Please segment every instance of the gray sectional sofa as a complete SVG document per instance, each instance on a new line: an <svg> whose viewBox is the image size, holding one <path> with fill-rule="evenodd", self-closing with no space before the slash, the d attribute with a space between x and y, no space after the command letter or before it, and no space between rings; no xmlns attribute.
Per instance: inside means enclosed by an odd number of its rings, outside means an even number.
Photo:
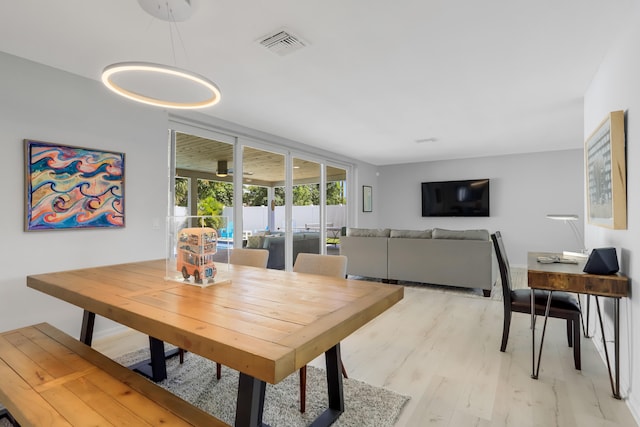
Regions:
<svg viewBox="0 0 640 427"><path fill-rule="evenodd" d="M386 281L406 281L482 289L485 296L489 296L492 288L497 279L497 263L489 232L485 230L447 230L438 228L426 230L406 230L349 228L340 241L340 253L348 257L348 274L382 279Z"/></svg>

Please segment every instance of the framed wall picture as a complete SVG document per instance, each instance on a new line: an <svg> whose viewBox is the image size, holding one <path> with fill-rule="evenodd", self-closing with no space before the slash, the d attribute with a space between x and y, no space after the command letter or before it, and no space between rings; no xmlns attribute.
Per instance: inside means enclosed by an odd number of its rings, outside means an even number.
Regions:
<svg viewBox="0 0 640 427"><path fill-rule="evenodd" d="M125 157L123 153L68 146L24 139L25 156L25 231L101 228L119 228L125 226L124 203L124 175Z"/></svg>
<svg viewBox="0 0 640 427"><path fill-rule="evenodd" d="M588 223L613 229L627 229L627 222L625 135L624 130L624 111L614 111L609 114L592 134L585 140L585 163L587 186L587 213Z"/></svg>
<svg viewBox="0 0 640 427"><path fill-rule="evenodd" d="M363 186L363 212L372 212L372 187L370 186Z"/></svg>

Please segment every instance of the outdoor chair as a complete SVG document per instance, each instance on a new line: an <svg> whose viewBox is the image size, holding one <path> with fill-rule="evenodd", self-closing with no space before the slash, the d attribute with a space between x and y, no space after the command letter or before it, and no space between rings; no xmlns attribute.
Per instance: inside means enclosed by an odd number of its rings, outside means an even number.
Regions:
<svg viewBox="0 0 640 427"><path fill-rule="evenodd" d="M229 221L229 222L226 227L221 228L219 231L219 237L218 235L219 240L226 241L232 241L233 239L233 228L234 226L232 221Z"/></svg>
<svg viewBox="0 0 640 427"><path fill-rule="evenodd" d="M531 314L531 294L529 289L512 289L510 267L500 232L498 231L491 235L493 241L499 267L503 294L504 316L502 339L500 351L505 352L509 334L512 312ZM549 313L549 317L566 319L567 338L569 347L573 347L575 369L581 370L580 339L581 315L578 300L570 293L554 291L552 295ZM548 291L535 290L535 314L544 316L547 302Z"/></svg>
<svg viewBox="0 0 640 427"><path fill-rule="evenodd" d="M299 253L295 261L293 269L294 272L306 273L341 278L345 278L347 273L347 257L342 255L325 255L306 253ZM306 389L307 367L306 365L299 370L300 378L300 412L304 413L306 409ZM340 359L341 370L344 377L348 378L344 365Z"/></svg>

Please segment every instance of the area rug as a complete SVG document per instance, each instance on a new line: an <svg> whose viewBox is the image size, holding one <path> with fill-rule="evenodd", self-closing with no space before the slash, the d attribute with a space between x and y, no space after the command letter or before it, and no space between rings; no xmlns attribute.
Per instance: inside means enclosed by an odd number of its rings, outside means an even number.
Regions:
<svg viewBox="0 0 640 427"><path fill-rule="evenodd" d="M167 360L167 368L168 378L159 385L233 426L235 417L238 377L238 372L223 366L221 380L215 380L215 363L192 353L186 352L185 362L181 365L176 357ZM326 386L326 374L324 370L308 365L307 376L307 401L305 414L299 413L299 377L297 373L291 375L276 385L267 384L263 421L272 427L284 427L307 426L326 409L328 400ZM353 379L343 379L345 411L333 425L347 427L380 427L393 426L409 397ZM115 359L126 367L148 357L148 348Z"/></svg>

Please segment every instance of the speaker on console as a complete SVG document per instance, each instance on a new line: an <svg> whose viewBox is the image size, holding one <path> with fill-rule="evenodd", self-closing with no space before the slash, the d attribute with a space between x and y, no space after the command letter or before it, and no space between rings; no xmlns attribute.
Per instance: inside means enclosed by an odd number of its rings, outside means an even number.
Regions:
<svg viewBox="0 0 640 427"><path fill-rule="evenodd" d="M619 268L616 251L615 248L596 248L592 250L583 270L583 271L590 274L594 274L605 275L617 273Z"/></svg>

